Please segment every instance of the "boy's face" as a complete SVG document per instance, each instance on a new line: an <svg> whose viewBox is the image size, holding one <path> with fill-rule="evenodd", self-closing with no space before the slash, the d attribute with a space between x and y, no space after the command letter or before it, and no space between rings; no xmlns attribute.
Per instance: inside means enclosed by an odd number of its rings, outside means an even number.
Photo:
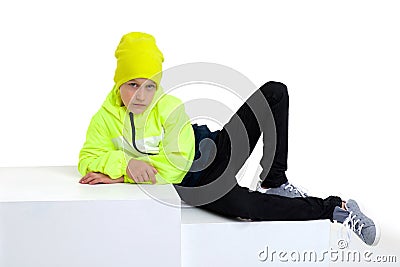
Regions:
<svg viewBox="0 0 400 267"><path fill-rule="evenodd" d="M120 86L120 93L122 101L127 108L134 114L139 114L145 111L150 104L154 96L157 87L156 83L149 79L141 78L137 78L129 81L125 83Z"/></svg>

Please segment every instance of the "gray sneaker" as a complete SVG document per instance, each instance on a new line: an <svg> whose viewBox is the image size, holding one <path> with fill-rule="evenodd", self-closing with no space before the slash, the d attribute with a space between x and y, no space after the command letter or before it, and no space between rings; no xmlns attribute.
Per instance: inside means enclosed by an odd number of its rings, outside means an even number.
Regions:
<svg viewBox="0 0 400 267"><path fill-rule="evenodd" d="M351 230L358 235L357 236L361 238L362 241L369 245L374 246L379 242L380 237L380 233L379 229L372 219L371 219L362 213L356 201L349 199L345 205L349 213L349 215L342 224L349 230Z"/></svg>
<svg viewBox="0 0 400 267"><path fill-rule="evenodd" d="M266 188L268 189L261 187L262 180L261 182L261 180L257 183L256 190L256 191L267 194L271 194L278 195L291 198L303 197L303 198L308 196L308 194L299 188L288 182L287 182L276 188Z"/></svg>

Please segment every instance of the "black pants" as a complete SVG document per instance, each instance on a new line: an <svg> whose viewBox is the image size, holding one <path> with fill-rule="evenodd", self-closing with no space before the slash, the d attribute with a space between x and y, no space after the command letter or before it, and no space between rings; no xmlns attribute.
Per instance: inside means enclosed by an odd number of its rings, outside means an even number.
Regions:
<svg viewBox="0 0 400 267"><path fill-rule="evenodd" d="M209 211L230 217L241 217L255 221L288 220L332 219L333 211L336 206L341 206L342 201L339 197L333 196L323 199L315 197L299 198L290 198L274 195L265 194L258 192L249 192L249 190L236 184L229 192L213 202L197 206ZM200 179L196 186L205 185L219 178L227 168L229 161L234 161L235 165L229 165L232 179L236 179L235 175L245 162L253 150L261 134L266 129L261 129L255 115L249 105L255 97L260 96L253 93L239 109L236 113L245 127L246 133L241 142L248 142L250 149L249 153L231 153L231 148L237 145L231 141L227 130L234 125L234 117L219 131L215 140L217 149L215 158L211 164L201 172ZM287 168L288 140L288 120L289 98L287 88L284 84L277 82L268 82L258 89L266 99L272 112L276 130L276 146L272 164L267 174L263 171L260 175L263 180L262 185L266 187L276 187L288 181L285 172Z"/></svg>

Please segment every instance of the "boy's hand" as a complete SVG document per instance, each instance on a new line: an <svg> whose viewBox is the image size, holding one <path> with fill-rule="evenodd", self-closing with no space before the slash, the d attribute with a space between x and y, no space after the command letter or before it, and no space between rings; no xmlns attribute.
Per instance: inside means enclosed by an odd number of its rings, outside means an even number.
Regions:
<svg viewBox="0 0 400 267"><path fill-rule="evenodd" d="M112 179L107 175L100 173L92 172L90 172L83 177L82 177L79 183L92 185L101 183L105 184L122 183L124 182L124 178L122 177L121 177L117 179Z"/></svg>
<svg viewBox="0 0 400 267"><path fill-rule="evenodd" d="M156 175L157 171L154 167L147 163L146 162L134 159L131 159L128 164L126 171L127 171L127 175L137 183L141 183L149 181L153 184L157 183L156 182L155 173Z"/></svg>

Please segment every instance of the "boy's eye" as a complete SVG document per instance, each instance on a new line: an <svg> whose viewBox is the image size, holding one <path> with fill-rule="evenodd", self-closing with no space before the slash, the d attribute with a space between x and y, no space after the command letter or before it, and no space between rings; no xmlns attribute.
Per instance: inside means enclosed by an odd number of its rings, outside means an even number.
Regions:
<svg viewBox="0 0 400 267"><path fill-rule="evenodd" d="M135 83L130 83L127 85L134 87L136 87L134 86L138 84Z"/></svg>

